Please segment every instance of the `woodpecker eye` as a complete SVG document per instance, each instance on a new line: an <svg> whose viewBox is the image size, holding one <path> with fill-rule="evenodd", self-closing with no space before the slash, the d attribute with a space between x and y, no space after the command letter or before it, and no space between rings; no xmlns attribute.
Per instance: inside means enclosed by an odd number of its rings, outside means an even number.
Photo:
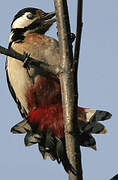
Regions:
<svg viewBox="0 0 118 180"><path fill-rule="evenodd" d="M33 19L35 16L32 14L28 14L27 17L29 19Z"/></svg>

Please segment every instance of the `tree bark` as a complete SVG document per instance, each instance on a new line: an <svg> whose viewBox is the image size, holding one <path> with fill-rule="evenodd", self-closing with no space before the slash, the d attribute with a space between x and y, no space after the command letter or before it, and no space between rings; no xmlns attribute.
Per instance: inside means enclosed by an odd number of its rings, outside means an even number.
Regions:
<svg viewBox="0 0 118 180"><path fill-rule="evenodd" d="M74 75L72 67L73 67L73 60L72 45L70 37L71 31L70 33L70 28L68 12L67 4L66 0L54 0L56 12L57 20L58 31L59 41L60 52L61 66L63 70L59 75L60 82L61 86L62 99L63 107L63 111L64 127L65 131L66 149L68 158L70 163L72 167L77 173L78 174L75 174L71 171L69 171L69 180L82 180L82 174L81 155L79 141L79 128L77 120L77 91L75 93L75 90L77 90L77 81L75 84L74 81Z"/></svg>

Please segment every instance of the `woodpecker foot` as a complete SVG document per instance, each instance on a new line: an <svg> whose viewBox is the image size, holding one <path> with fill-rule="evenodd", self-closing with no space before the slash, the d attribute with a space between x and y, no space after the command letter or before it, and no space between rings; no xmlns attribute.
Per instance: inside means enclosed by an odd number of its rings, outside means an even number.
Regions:
<svg viewBox="0 0 118 180"><path fill-rule="evenodd" d="M29 57L30 59L30 54L24 52L25 59L24 60L23 67L29 70L30 68L30 61Z"/></svg>
<svg viewBox="0 0 118 180"><path fill-rule="evenodd" d="M75 37L76 37L74 33L72 33L70 34L71 42L72 43L73 43L75 39Z"/></svg>

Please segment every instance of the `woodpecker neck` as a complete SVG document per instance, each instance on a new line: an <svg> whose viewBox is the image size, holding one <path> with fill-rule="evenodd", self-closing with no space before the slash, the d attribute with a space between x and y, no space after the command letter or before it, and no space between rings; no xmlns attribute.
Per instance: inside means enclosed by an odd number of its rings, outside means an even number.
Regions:
<svg viewBox="0 0 118 180"><path fill-rule="evenodd" d="M20 28L16 28L18 29L12 29L10 35L9 41L9 45L13 44L11 43L13 42L17 42L18 43L23 41L24 39L24 29Z"/></svg>
<svg viewBox="0 0 118 180"><path fill-rule="evenodd" d="M26 27L24 28L20 28L12 29L10 34L9 43L11 46L12 42L21 43L22 43L27 33L37 33L42 34L38 28L33 29L29 29Z"/></svg>
<svg viewBox="0 0 118 180"><path fill-rule="evenodd" d="M23 28L19 28L11 29L11 31L9 41L9 46L11 46L12 42L21 43L22 43L26 35L30 33L35 33L42 34L42 35L46 33L44 32L47 32L50 27L55 21L55 20L56 19L52 20L47 23L40 23L40 25L38 20L28 26L27 26Z"/></svg>

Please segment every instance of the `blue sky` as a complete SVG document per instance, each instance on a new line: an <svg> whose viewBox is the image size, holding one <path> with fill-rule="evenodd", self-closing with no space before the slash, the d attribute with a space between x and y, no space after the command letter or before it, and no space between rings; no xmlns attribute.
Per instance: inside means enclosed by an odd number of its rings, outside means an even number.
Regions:
<svg viewBox="0 0 118 180"><path fill-rule="evenodd" d="M118 133L117 129L118 125L117 111L118 103L118 86L117 82L118 72L118 44L117 46L118 38L118 1L104 0L87 0L84 2L83 25L82 42L81 47L79 71L79 103L81 106L110 111L113 115L112 119L104 123L108 129L108 133L105 135L96 135L97 146L97 150L95 153L93 150L85 148L81 148L82 152L82 160L83 164L84 180L109 180L114 175L118 173L117 153L118 149L118 144L117 139ZM10 128L22 119L8 90L6 80L4 67L6 56L0 55L0 90L1 94L0 99L0 113L1 117L0 132L0 179L5 180L9 179L16 180L26 179L30 180L35 179L41 179L46 180L47 178L53 180L67 179L68 177L64 171L62 166L48 159L44 161L38 151L37 145L30 147L25 147L23 140L24 135L14 135L10 133ZM38 7L48 12L54 10L53 0L44 0L46 1L36 0L32 1L28 0L13 1L3 0L0 9L0 21L1 25L0 34L1 32L0 41L0 45L6 46L7 48L11 22L16 12L25 7ZM76 18L76 1L68 0L72 32L75 32ZM56 25L47 33L51 36L56 37Z"/></svg>

